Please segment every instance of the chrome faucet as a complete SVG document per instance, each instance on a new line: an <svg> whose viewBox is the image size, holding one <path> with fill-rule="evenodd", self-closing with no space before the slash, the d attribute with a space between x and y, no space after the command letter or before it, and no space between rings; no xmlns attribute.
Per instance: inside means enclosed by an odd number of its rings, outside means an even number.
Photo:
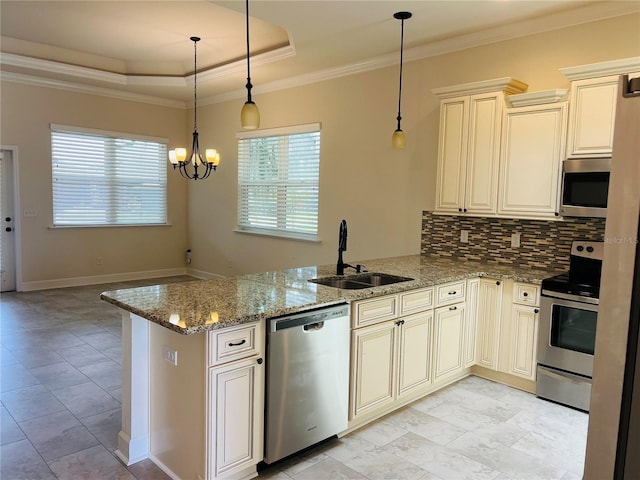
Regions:
<svg viewBox="0 0 640 480"><path fill-rule="evenodd" d="M364 266L359 264L355 266L343 262L342 253L347 250L347 222L343 219L341 222L339 232L338 255L337 267L336 272L337 275L344 275L344 268L351 268L355 269L357 273L367 270L362 270Z"/></svg>

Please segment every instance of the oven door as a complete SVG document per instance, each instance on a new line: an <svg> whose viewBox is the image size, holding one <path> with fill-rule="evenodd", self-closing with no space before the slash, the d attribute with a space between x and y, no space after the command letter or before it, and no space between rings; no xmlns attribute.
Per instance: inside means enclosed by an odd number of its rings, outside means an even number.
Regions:
<svg viewBox="0 0 640 480"><path fill-rule="evenodd" d="M592 378L593 370L593 360L596 331L598 305L569 299L544 296L544 291L541 300L541 310L538 336L538 356L537 360L539 364L572 373ZM597 299L585 299L586 301L597 302ZM553 293L546 292L548 296Z"/></svg>

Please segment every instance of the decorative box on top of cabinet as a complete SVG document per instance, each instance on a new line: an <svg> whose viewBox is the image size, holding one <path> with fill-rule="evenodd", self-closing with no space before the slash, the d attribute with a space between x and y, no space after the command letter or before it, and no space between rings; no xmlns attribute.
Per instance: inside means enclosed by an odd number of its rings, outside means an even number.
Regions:
<svg viewBox="0 0 640 480"><path fill-rule="evenodd" d="M506 95L523 92L528 88L525 83L508 77L494 80L434 89L433 93L441 98L436 196L436 212L459 214L471 213L480 214L495 214L497 205L498 177L502 115Z"/></svg>

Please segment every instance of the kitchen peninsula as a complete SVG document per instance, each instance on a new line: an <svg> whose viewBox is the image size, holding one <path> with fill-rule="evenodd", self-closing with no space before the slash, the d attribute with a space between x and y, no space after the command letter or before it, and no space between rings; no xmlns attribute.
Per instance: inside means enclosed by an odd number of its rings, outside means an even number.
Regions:
<svg viewBox="0 0 640 480"><path fill-rule="evenodd" d="M484 375L530 391L533 383L519 364L509 369L509 361L531 363L535 340L535 324L540 282L553 272L522 267L415 255L364 261L367 270L412 278L406 282L348 291L307 281L313 278L335 276L335 266L314 266L209 280L201 280L105 292L100 298L123 309L123 416L117 454L128 465L149 457L175 479L252 478L263 455L263 430L265 319L346 302L352 306L351 397L357 396L361 403L350 401L350 431L383 414L472 373ZM422 355L427 363L426 378L416 382L417 387L379 399L378 386L366 385L358 376L364 364L356 360L363 335L371 328L379 330L389 323L400 325L400 318L407 320L407 329L413 320L423 321L427 340ZM518 301L532 312L523 317L506 314ZM526 325L524 354L516 352L522 325ZM358 311L371 316L361 323ZM390 310L378 315L379 304ZM395 361L389 360L389 369L396 370ZM367 403L367 392L372 392L373 402ZM516 339L502 345L502 338L512 338ZM382 304L369 302L379 298ZM529 323L517 323L521 317ZM519 325L511 328L512 319Z"/></svg>

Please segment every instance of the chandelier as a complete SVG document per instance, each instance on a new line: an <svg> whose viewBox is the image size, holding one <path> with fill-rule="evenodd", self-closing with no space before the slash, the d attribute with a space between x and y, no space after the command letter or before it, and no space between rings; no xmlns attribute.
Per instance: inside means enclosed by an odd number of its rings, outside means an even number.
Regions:
<svg viewBox="0 0 640 480"><path fill-rule="evenodd" d="M194 180L205 179L216 169L220 161L220 155L216 149L206 149L204 159L200 151L197 127L197 43L201 38L193 36L189 39L194 42L194 127L191 151L189 156L187 156L187 149L179 147L169 151L169 160L174 169L178 168L183 177Z"/></svg>
<svg viewBox="0 0 640 480"><path fill-rule="evenodd" d="M246 0L246 38L247 60L247 81L246 85L247 93L247 99L241 111L241 124L244 129L255 129L259 127L260 119L260 114L257 105L253 102L252 97L251 90L253 86L251 82L250 69L250 53L249 30L249 0Z"/></svg>

